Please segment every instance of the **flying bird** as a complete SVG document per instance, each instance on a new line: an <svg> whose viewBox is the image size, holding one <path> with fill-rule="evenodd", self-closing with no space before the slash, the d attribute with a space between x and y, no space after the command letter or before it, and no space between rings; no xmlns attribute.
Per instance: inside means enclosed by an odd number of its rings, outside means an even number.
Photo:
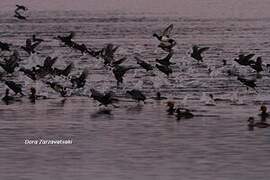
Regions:
<svg viewBox="0 0 270 180"><path fill-rule="evenodd" d="M208 50L210 48L208 47L199 48L197 45L194 45L192 48L193 52L191 53L191 57L198 61L199 62L203 62L203 60L202 53Z"/></svg>

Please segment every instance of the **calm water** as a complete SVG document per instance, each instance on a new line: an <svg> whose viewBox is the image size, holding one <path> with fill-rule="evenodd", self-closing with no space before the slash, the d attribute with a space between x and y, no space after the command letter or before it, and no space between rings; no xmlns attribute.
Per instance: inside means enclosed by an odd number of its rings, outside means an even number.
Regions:
<svg viewBox="0 0 270 180"><path fill-rule="evenodd" d="M113 108L111 115L98 115L100 108L97 103L87 97L75 96L70 98L62 105L60 97L40 82L35 84L19 73L9 78L23 84L25 92L33 85L38 89L39 94L46 94L55 99L38 101L33 105L26 99L8 106L0 103L0 180L45 180L49 179L66 180L85 180L89 179L102 180L143 179L180 180L210 180L255 179L266 180L270 179L270 129L257 129L251 132L247 130L247 117L257 116L260 105L264 103L270 107L269 85L270 81L269 75L266 71L257 83L259 93L248 91L233 77L226 77L221 68L223 59L228 60L229 68L235 65L233 60L240 52L251 53L262 56L265 63L270 63L269 41L270 31L270 19L201 19L141 14L103 14L55 12L40 12L31 14L29 21L23 22L13 19L12 14L2 13L0 19L1 41L12 43L17 50L33 33L47 40L36 49L40 53L29 57L23 52L19 52L24 60L21 65L26 67L41 63L46 55L60 56L55 67L64 67L69 62L74 62L76 69L73 74L78 74L86 67L90 72L87 85L79 94L89 95L89 88L93 87L101 91L112 89L121 99L120 108ZM53 40L54 36L75 31L76 35L74 40L90 47L102 48L106 43L113 43L121 46L117 52L117 57L128 56L127 65L136 65L133 55L137 55L154 64L155 59L167 55L156 47L158 42L152 38L152 33L164 28L171 23L175 24L174 37L178 43L172 61L177 63L173 67L172 77L168 78L155 71L158 76L153 77L148 75L142 70L130 71L125 78L124 89L116 89L116 83L110 71L104 69L101 61L59 45L58 40ZM177 122L174 116L167 115L165 101L157 102L151 99L155 94L155 88L159 88L162 94L178 104L182 104L191 109L196 116L192 119ZM229 102L220 102L213 106L208 106L200 100L204 93L212 93L217 97L231 97L234 92L238 92L238 98L243 100L243 105L233 105ZM124 91L138 86L138 80L144 81L141 88L149 98L146 103L138 105L124 96ZM205 63L200 65L187 56L193 44L212 47L205 54ZM24 139L73 139L73 145L24 145ZM251 77L256 76L251 70L237 66L241 74L247 74ZM1 82L0 93L3 97L5 87ZM207 68L216 69L209 74ZM63 78L57 80L63 83Z"/></svg>

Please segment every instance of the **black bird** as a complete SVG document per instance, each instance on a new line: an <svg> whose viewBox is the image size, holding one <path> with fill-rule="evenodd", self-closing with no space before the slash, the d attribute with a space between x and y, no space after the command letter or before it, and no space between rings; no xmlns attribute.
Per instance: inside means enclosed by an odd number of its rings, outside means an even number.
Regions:
<svg viewBox="0 0 270 180"><path fill-rule="evenodd" d="M156 95L157 96L152 99L157 100L164 100L168 98L161 96L161 93L159 92L157 92Z"/></svg>
<svg viewBox="0 0 270 180"><path fill-rule="evenodd" d="M10 45L8 43L2 42L0 40L0 49L3 51L10 51Z"/></svg>
<svg viewBox="0 0 270 180"><path fill-rule="evenodd" d="M246 86L247 86L247 90L249 87L255 90L256 92L255 86L256 88L256 82L255 84L256 80L246 79L239 76L238 76L237 80L238 80Z"/></svg>
<svg viewBox="0 0 270 180"><path fill-rule="evenodd" d="M78 50L82 53L80 54L89 53L88 49L85 44L80 44L73 42L72 48L76 50Z"/></svg>
<svg viewBox="0 0 270 180"><path fill-rule="evenodd" d="M267 107L264 105L262 105L260 109L261 113L259 115L261 118L261 122L265 122L268 117L269 119L270 114L267 112Z"/></svg>
<svg viewBox="0 0 270 180"><path fill-rule="evenodd" d="M22 5L17 5L16 3L16 7L15 11L24 10L22 11L27 11L28 9L28 8Z"/></svg>
<svg viewBox="0 0 270 180"><path fill-rule="evenodd" d="M123 78L124 76L127 72L128 71L132 69L134 69L134 67L128 67L122 66L118 65L120 66L115 66L113 69L113 73L117 81L117 86L121 83L123 83Z"/></svg>
<svg viewBox="0 0 270 180"><path fill-rule="evenodd" d="M34 81L38 79L37 78L36 75L35 70L33 70L27 69L23 67L18 70L24 73L24 75L25 75Z"/></svg>
<svg viewBox="0 0 270 180"><path fill-rule="evenodd" d="M166 28L165 29L161 34L154 33L153 36L155 37L160 41L167 41L169 39L173 29L173 24L171 24Z"/></svg>
<svg viewBox="0 0 270 180"><path fill-rule="evenodd" d="M73 32L72 32L67 36L57 36L56 39L58 39L65 44L69 46L72 46L73 45L73 41L71 40L75 37L75 33Z"/></svg>
<svg viewBox="0 0 270 180"><path fill-rule="evenodd" d="M167 101L167 106L170 108L167 109L168 115L173 115L176 110L174 106L174 102L169 101L168 103Z"/></svg>
<svg viewBox="0 0 270 180"><path fill-rule="evenodd" d="M157 46L159 47L163 50L170 53L173 51L173 47L176 45L176 41L172 39L168 39L167 41L163 41Z"/></svg>
<svg viewBox="0 0 270 180"><path fill-rule="evenodd" d="M20 12L15 11L15 13L14 17L15 17L21 20L26 20L27 18L19 13Z"/></svg>
<svg viewBox="0 0 270 180"><path fill-rule="evenodd" d="M91 96L90 97L97 101L101 103L100 105L104 105L106 107L110 104L115 107L116 106L112 103L114 103L118 102L118 99L114 98L114 93L112 92L111 91L103 94L104 93L101 93L94 89L90 89L91 93Z"/></svg>
<svg viewBox="0 0 270 180"><path fill-rule="evenodd" d="M53 74L58 76L62 76L60 75L65 76L67 77L70 73L74 67L74 65L75 64L71 63L64 69L60 69L56 68L53 69Z"/></svg>
<svg viewBox="0 0 270 180"><path fill-rule="evenodd" d="M250 65L251 61L250 63L252 56L253 58L255 54L247 54L249 55L240 54L238 57L238 59L235 59L233 60L237 62L241 65L246 66Z"/></svg>
<svg viewBox="0 0 270 180"><path fill-rule="evenodd" d="M98 59L99 59L100 55L102 50L95 50L91 48L88 48L87 51L88 54Z"/></svg>
<svg viewBox="0 0 270 180"><path fill-rule="evenodd" d="M249 66L253 69L258 73L261 73L259 72L263 71L262 64L262 58L260 57L258 57L255 62L251 60L249 62Z"/></svg>
<svg viewBox="0 0 270 180"><path fill-rule="evenodd" d="M144 102L146 98L144 94L139 90L135 89L134 89L130 91L125 92L130 95L132 99L136 100L138 102L143 101Z"/></svg>
<svg viewBox="0 0 270 180"><path fill-rule="evenodd" d="M14 50L12 54L10 55L8 60L11 61L15 62L19 62L23 61L20 57L20 56L17 50Z"/></svg>
<svg viewBox="0 0 270 180"><path fill-rule="evenodd" d="M71 81L73 89L74 88L83 88L85 86L87 75L88 77L88 70L86 69L85 68L79 77L72 77L70 81Z"/></svg>
<svg viewBox="0 0 270 180"><path fill-rule="evenodd" d="M31 39L26 39L26 45L25 46L21 46L21 48L29 54L34 53L35 53L35 49L41 42L32 43Z"/></svg>
<svg viewBox="0 0 270 180"><path fill-rule="evenodd" d="M44 40L40 38L36 38L36 37L35 33L33 36L32 34L32 41L35 42L40 42L40 43L44 41Z"/></svg>
<svg viewBox="0 0 270 180"><path fill-rule="evenodd" d="M0 65L7 73L12 74L19 65L16 59L11 59L11 57L8 61L8 59L3 59L5 60L4 62L0 62Z"/></svg>
<svg viewBox="0 0 270 180"><path fill-rule="evenodd" d="M41 69L49 74L52 74L54 70L52 67L56 62L58 58L58 57L51 58L49 55L48 57L46 57L44 61L43 66L37 65L38 68Z"/></svg>
<svg viewBox="0 0 270 180"><path fill-rule="evenodd" d="M56 82L46 82L46 84L47 84L55 91L59 93L61 93L59 94L63 97L65 97L67 93L66 88L67 87L64 87Z"/></svg>
<svg viewBox="0 0 270 180"><path fill-rule="evenodd" d="M114 67L119 65L126 61L128 59L126 57L122 57L124 58L120 58L119 60L113 60L113 62L111 62L111 66Z"/></svg>
<svg viewBox="0 0 270 180"><path fill-rule="evenodd" d="M195 44L192 48L193 52L191 53L191 57L198 61L199 62L203 62L203 58L201 54L205 51L209 49L209 47L206 47L200 48L196 45Z"/></svg>
<svg viewBox="0 0 270 180"><path fill-rule="evenodd" d="M194 116L190 111L189 109L183 108L177 108L176 110L176 114L177 120L180 120L182 118L189 119L194 117Z"/></svg>
<svg viewBox="0 0 270 180"><path fill-rule="evenodd" d="M250 131L254 130L254 127L261 128L268 128L270 125L270 124L269 124L265 122L260 121L262 122L256 122L255 124L255 121L253 117L249 117L248 121L249 123L248 124L249 130L252 130Z"/></svg>
<svg viewBox="0 0 270 180"><path fill-rule="evenodd" d="M15 94L16 96L19 92L21 95L21 96L25 96L24 95L22 92L22 85L20 84L16 84L15 82L11 81L6 81L5 83Z"/></svg>
<svg viewBox="0 0 270 180"><path fill-rule="evenodd" d="M134 58L137 60L137 64L141 66L141 67L147 71L150 71L154 69L154 67L150 64L144 61L137 57Z"/></svg>
<svg viewBox="0 0 270 180"><path fill-rule="evenodd" d="M9 95L9 89L6 89L5 95L2 99L3 102L7 105L14 101L16 99L14 97Z"/></svg>
<svg viewBox="0 0 270 180"><path fill-rule="evenodd" d="M32 87L30 90L30 93L29 98L32 103L35 103L36 100L41 99L46 99L47 97L46 96L38 95L36 93L36 89Z"/></svg>
<svg viewBox="0 0 270 180"><path fill-rule="evenodd" d="M172 74L172 69L168 66L160 65L156 64L156 67L162 72L168 76L171 74Z"/></svg>
<svg viewBox="0 0 270 180"><path fill-rule="evenodd" d="M172 59L173 53L174 52L169 52L169 53L165 58L161 59L156 59L156 62L160 63L162 65L168 66L174 64L176 64L171 62L170 61L171 57Z"/></svg>
<svg viewBox="0 0 270 180"><path fill-rule="evenodd" d="M119 47L120 46L115 46L112 44L107 44L100 52L100 56L104 61L104 65L110 65L114 60L114 55L116 51Z"/></svg>

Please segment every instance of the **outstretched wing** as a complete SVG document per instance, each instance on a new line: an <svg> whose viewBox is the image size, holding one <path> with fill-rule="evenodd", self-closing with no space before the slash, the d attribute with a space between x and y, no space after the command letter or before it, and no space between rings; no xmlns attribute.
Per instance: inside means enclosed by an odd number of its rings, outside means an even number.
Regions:
<svg viewBox="0 0 270 180"><path fill-rule="evenodd" d="M54 65L57 59L57 57L52 58L50 57L46 57L46 59L44 61L44 67L52 67L53 65L53 63Z"/></svg>
<svg viewBox="0 0 270 180"><path fill-rule="evenodd" d="M202 47L204 48L200 48L198 51L199 55L200 54L209 49L211 48L208 47Z"/></svg>
<svg viewBox="0 0 270 180"><path fill-rule="evenodd" d="M26 46L27 48L31 47L32 42L31 39L26 39Z"/></svg>
<svg viewBox="0 0 270 180"><path fill-rule="evenodd" d="M70 40L75 37L75 32L72 31L68 37Z"/></svg>
<svg viewBox="0 0 270 180"><path fill-rule="evenodd" d="M79 79L83 80L86 79L89 73L87 69L84 69L82 73L79 77Z"/></svg>
<svg viewBox="0 0 270 180"><path fill-rule="evenodd" d="M197 52L198 50L198 46L196 45L195 44L192 48L193 52Z"/></svg>
<svg viewBox="0 0 270 180"><path fill-rule="evenodd" d="M165 36L170 37L171 34L173 29L173 24L171 24L163 31L162 36Z"/></svg>
<svg viewBox="0 0 270 180"><path fill-rule="evenodd" d="M34 49L42 42L38 41L40 42L37 42L31 45L31 48Z"/></svg>
<svg viewBox="0 0 270 180"><path fill-rule="evenodd" d="M247 54L249 55L245 56L245 60L247 60L247 61L254 57L256 55L254 54Z"/></svg>

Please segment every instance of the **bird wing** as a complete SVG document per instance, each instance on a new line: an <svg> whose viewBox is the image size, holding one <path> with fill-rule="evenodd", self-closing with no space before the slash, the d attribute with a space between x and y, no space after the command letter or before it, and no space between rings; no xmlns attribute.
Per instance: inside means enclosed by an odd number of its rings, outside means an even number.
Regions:
<svg viewBox="0 0 270 180"><path fill-rule="evenodd" d="M72 31L68 37L70 40L75 37L75 32Z"/></svg>
<svg viewBox="0 0 270 180"><path fill-rule="evenodd" d="M45 60L44 61L44 65L42 66L47 67L52 67L53 63L54 65L57 59L57 57L53 58L52 58L48 56L48 58L47 56Z"/></svg>
<svg viewBox="0 0 270 180"><path fill-rule="evenodd" d="M173 29L173 24L171 24L166 28L165 29L162 33L162 36L167 36L168 38L171 34Z"/></svg>
<svg viewBox="0 0 270 180"><path fill-rule="evenodd" d="M83 79L82 80L87 78L87 77L89 73L87 69L84 69L82 73L79 77L79 79Z"/></svg>
<svg viewBox="0 0 270 180"><path fill-rule="evenodd" d="M173 52L169 52L167 56L162 59L159 60L164 61L165 61L169 62L172 56L173 56Z"/></svg>
<svg viewBox="0 0 270 180"><path fill-rule="evenodd" d="M32 39L26 39L26 46L27 48L31 47L32 44L30 43L32 43L31 40Z"/></svg>
<svg viewBox="0 0 270 180"><path fill-rule="evenodd" d="M35 49L41 42L37 42L33 44L32 43L31 48Z"/></svg>
<svg viewBox="0 0 270 180"><path fill-rule="evenodd" d="M199 55L200 54L209 49L211 48L208 47L202 47L204 48L200 48L198 51Z"/></svg>
<svg viewBox="0 0 270 180"><path fill-rule="evenodd" d="M192 48L193 52L197 52L198 50L198 46L196 45L195 44Z"/></svg>
<svg viewBox="0 0 270 180"><path fill-rule="evenodd" d="M243 58L247 61L251 59L251 58L255 56L255 54L249 54L247 55Z"/></svg>

